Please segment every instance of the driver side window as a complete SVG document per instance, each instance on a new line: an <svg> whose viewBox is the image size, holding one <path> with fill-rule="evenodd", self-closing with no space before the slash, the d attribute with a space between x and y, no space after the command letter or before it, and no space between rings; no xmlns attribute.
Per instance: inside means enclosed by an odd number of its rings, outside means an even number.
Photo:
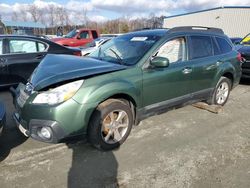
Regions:
<svg viewBox="0 0 250 188"><path fill-rule="evenodd" d="M186 42L184 37L180 37L182 38L176 38L166 42L163 46L161 46L156 55L157 56L161 57L165 57L165 58L169 59L169 63L174 63L184 61L186 60Z"/></svg>
<svg viewBox="0 0 250 188"><path fill-rule="evenodd" d="M88 31L84 31L82 32L81 32L79 36L80 36L81 39L85 39L89 38L89 34Z"/></svg>

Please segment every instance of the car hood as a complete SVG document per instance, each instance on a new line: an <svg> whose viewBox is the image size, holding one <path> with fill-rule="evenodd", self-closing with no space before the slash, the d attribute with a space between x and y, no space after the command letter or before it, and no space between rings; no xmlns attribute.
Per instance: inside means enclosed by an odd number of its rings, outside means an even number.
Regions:
<svg viewBox="0 0 250 188"><path fill-rule="evenodd" d="M111 63L91 58L84 57L78 57L70 55L56 55L48 54L42 61L33 73L29 81L32 85L34 90L37 91L52 85L63 82L68 81L79 79L83 79L90 76L122 70L127 68L127 66Z"/></svg>

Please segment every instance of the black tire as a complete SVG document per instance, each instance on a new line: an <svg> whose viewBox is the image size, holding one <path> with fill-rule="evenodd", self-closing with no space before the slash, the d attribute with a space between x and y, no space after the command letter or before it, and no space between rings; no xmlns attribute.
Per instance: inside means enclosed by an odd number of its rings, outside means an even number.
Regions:
<svg viewBox="0 0 250 188"><path fill-rule="evenodd" d="M221 77L218 82L214 91L213 92L212 96L211 97L207 102L208 104L212 104L224 106L226 103L229 97L232 86L232 81L229 79L225 77ZM228 92L227 96L223 102L218 102L217 98L216 97L216 96L218 92L218 91L222 85L223 84L227 84L228 88Z"/></svg>
<svg viewBox="0 0 250 188"><path fill-rule="evenodd" d="M88 141L95 147L99 149L106 150L111 150L117 148L122 144L124 143L130 133L133 123L134 123L133 116L131 109L126 103L120 100L114 99L109 99L100 104L94 112L90 120L87 133ZM112 143L108 143L104 140L106 139L103 137L108 135L104 135L103 125L103 121L107 118L110 113L114 113L117 111L115 110L125 112L127 116L126 115L126 120L127 128L123 128L125 129L124 134L119 141ZM115 141L114 136L110 138L113 138Z"/></svg>

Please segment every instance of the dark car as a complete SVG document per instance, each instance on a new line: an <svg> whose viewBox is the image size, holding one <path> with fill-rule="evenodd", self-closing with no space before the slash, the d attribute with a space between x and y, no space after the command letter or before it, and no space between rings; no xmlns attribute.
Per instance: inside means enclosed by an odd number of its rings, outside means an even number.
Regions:
<svg viewBox="0 0 250 188"><path fill-rule="evenodd" d="M236 45L240 43L242 39L243 38L237 37L232 37L234 38L230 38L230 39L234 45Z"/></svg>
<svg viewBox="0 0 250 188"><path fill-rule="evenodd" d="M81 49L70 49L57 44L51 41L45 39L32 36L24 36L4 35L0 35L0 87L4 86L8 86L17 84L20 82L26 82L29 77L34 70L43 58L48 54L65 54L76 55L81 56Z"/></svg>
<svg viewBox="0 0 250 188"><path fill-rule="evenodd" d="M240 53L243 59L242 70L242 78L244 78L249 79L250 77L250 34L247 35L242 39L238 45L236 45L236 48Z"/></svg>
<svg viewBox="0 0 250 188"><path fill-rule="evenodd" d="M0 136L2 134L3 128L5 124L6 113L4 104L1 102L0 103Z"/></svg>
<svg viewBox="0 0 250 188"><path fill-rule="evenodd" d="M14 93L16 109L14 116L20 131L25 135L34 139L45 142L56 143L77 135L85 135L95 147L103 149L111 149L119 147L127 138L133 126L143 119L153 115L165 112L171 108L200 101L206 101L211 104L223 105L227 102L230 92L239 82L241 75L241 64L238 59L238 54L230 40L220 29L210 28L184 27L167 30L147 30L129 33L115 38L109 41L85 58L62 55L48 55L33 73L30 80L26 85L20 84Z"/></svg>

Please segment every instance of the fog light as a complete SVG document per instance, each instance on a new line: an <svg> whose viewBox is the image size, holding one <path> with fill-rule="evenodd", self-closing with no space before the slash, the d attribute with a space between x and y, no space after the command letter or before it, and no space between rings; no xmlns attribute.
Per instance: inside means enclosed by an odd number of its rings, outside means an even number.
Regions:
<svg viewBox="0 0 250 188"><path fill-rule="evenodd" d="M41 136L47 139L50 139L52 137L52 133L49 127L44 127L42 128L41 128L40 132Z"/></svg>

